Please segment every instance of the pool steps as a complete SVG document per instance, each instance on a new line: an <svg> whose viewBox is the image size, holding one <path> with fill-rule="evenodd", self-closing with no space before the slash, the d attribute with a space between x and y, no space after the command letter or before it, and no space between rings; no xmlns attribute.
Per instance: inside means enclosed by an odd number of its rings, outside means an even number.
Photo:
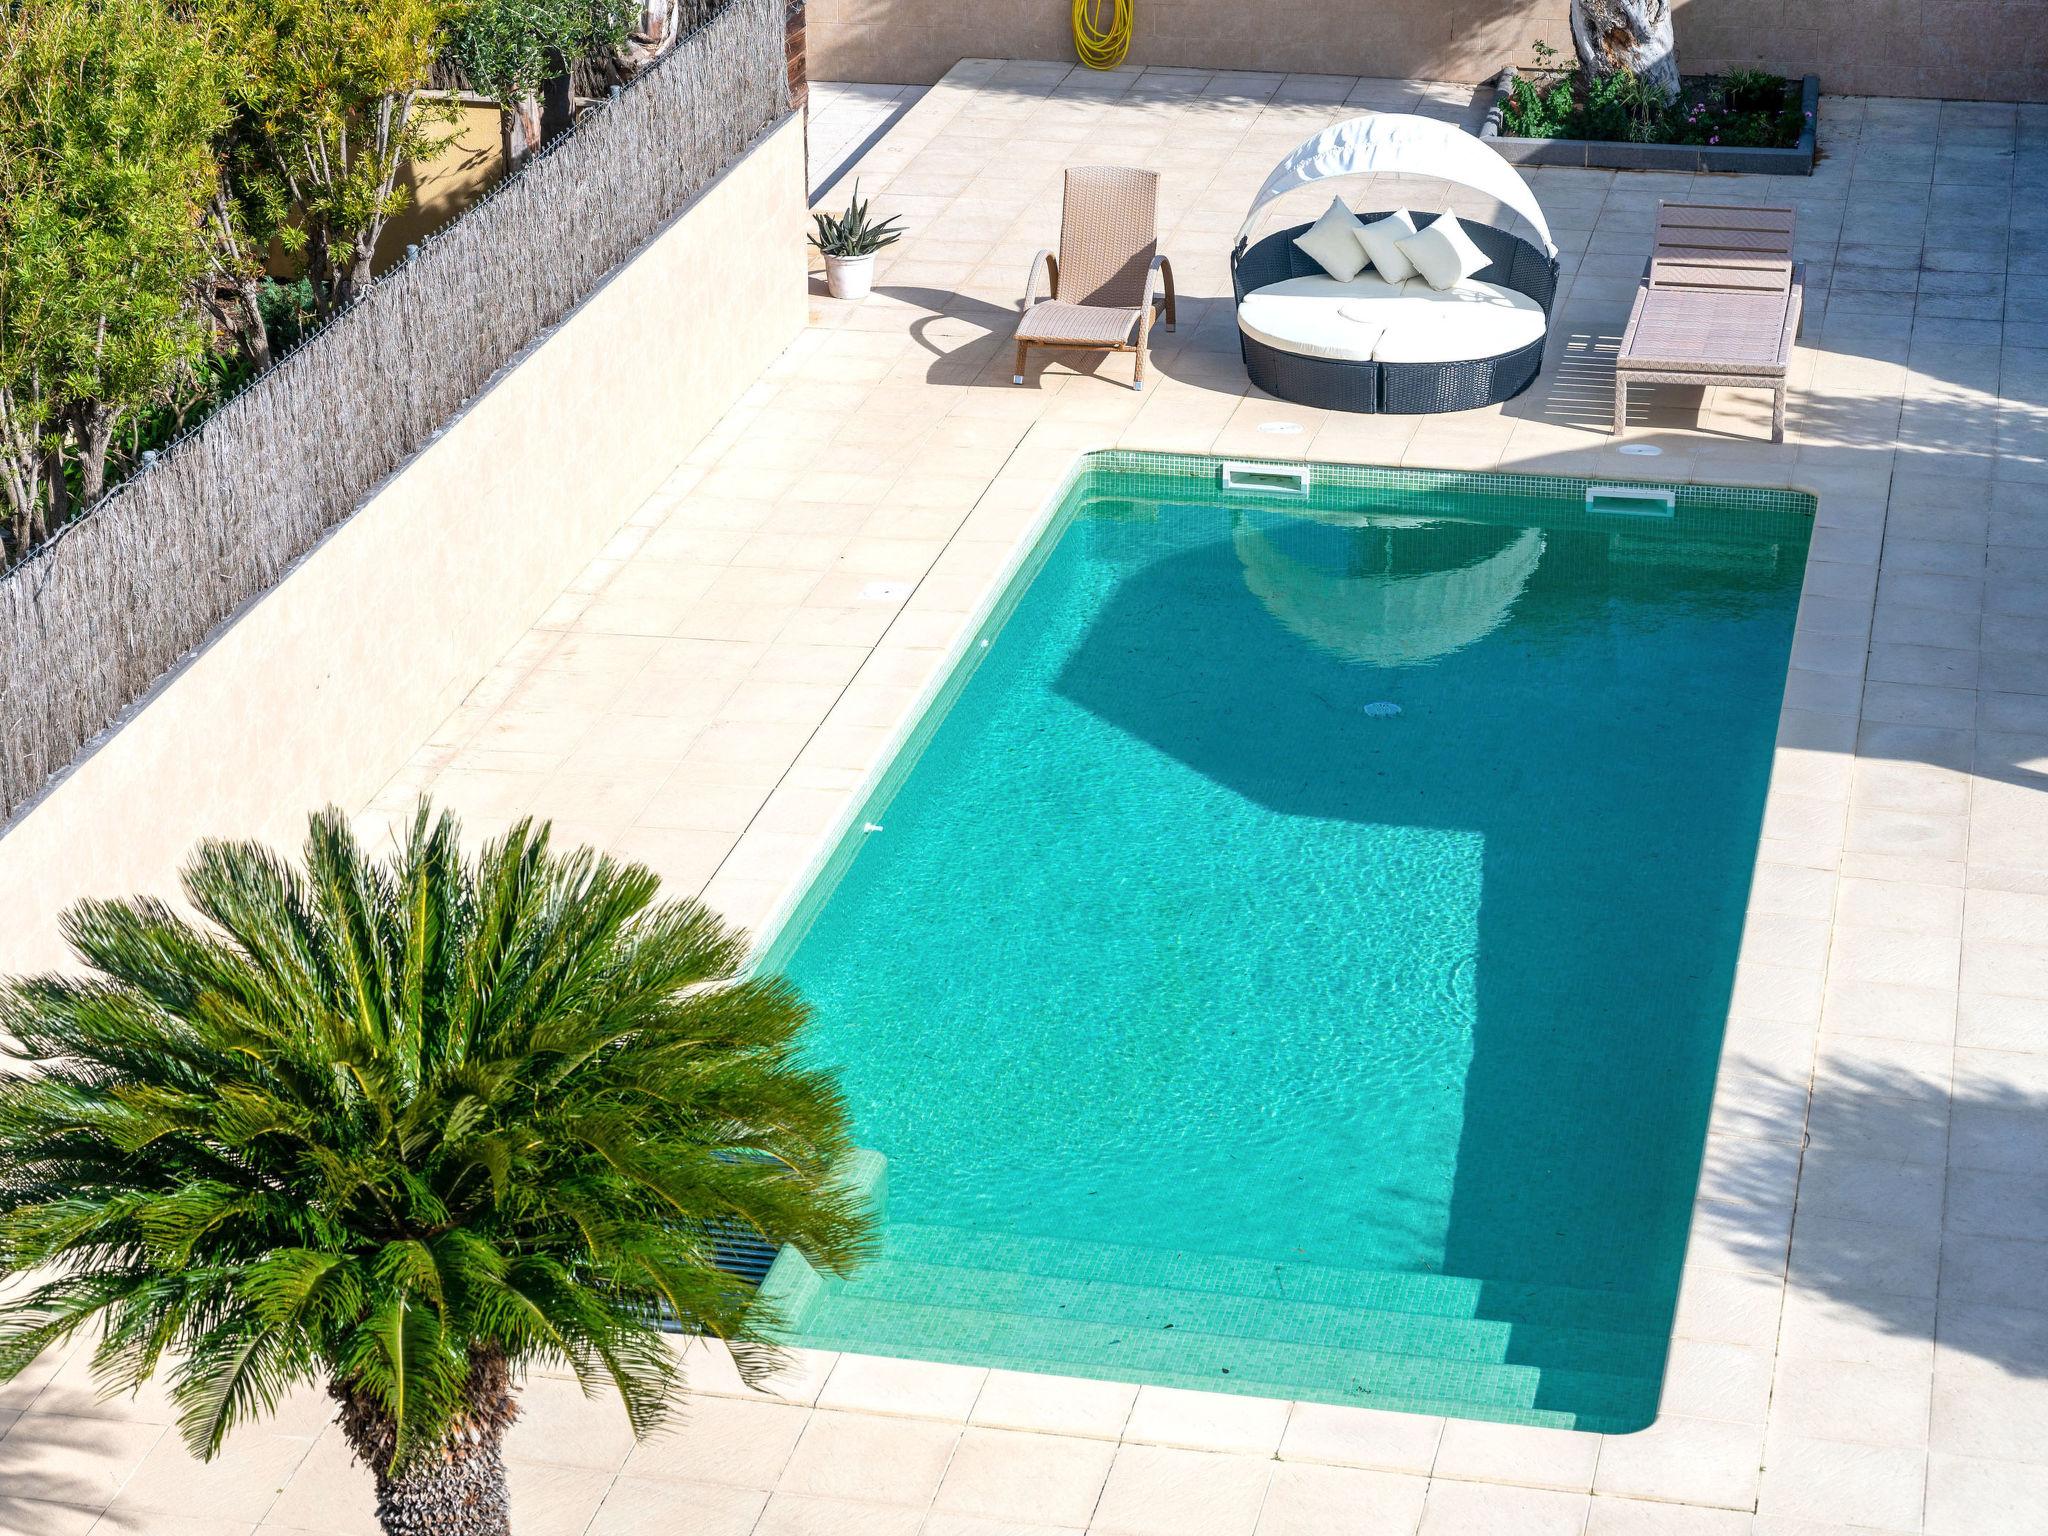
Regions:
<svg viewBox="0 0 2048 1536"><path fill-rule="evenodd" d="M903 1339L916 1339L919 1357L1509 1421L1620 1432L1643 1426L1654 1414L1669 1319L1646 1316L1641 1301L1617 1293L1485 1282L1445 1275L1372 1272L1199 1256L1118 1245L1072 1243L914 1226L892 1226L884 1254L845 1281L822 1279L786 1311L796 1343L821 1348L903 1354ZM1570 1358L1575 1369L1546 1369L1544 1358Z"/></svg>

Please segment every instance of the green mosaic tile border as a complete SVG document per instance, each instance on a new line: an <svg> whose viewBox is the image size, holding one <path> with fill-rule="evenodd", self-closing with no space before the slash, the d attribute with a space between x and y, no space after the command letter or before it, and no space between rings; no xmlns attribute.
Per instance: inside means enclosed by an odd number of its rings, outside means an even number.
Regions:
<svg viewBox="0 0 2048 1536"><path fill-rule="evenodd" d="M1312 491L1345 490L1411 495L1505 496L1582 506L1588 487L1623 486L1671 491L1681 512L1746 512L1813 517L1818 501L1812 494L1793 490L1661 480L1649 476L1615 479L1506 472L1409 469L1292 459L1271 459L1109 448L1086 456L1079 467L1088 472L1137 477L1141 494L1157 486L1166 494L1186 494L1192 487L1219 494L1218 473L1225 462L1308 472Z"/></svg>

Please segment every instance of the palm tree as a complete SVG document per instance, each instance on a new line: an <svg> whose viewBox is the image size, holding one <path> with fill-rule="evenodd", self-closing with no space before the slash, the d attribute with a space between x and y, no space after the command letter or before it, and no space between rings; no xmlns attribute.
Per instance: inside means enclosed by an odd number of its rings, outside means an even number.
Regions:
<svg viewBox="0 0 2048 1536"><path fill-rule="evenodd" d="M166 1372L186 1443L201 1458L295 1387L324 1380L352 1448L375 1472L379 1520L392 1536L504 1536L509 1530L502 1444L524 1368L566 1364L589 1389L614 1387L637 1435L660 1425L681 1384L662 1319L730 1341L744 1371L772 1365L771 1319L750 1289L713 1265L717 1240L750 1231L842 1272L864 1249L871 1223L840 1180L850 1142L836 1089L795 1056L805 1008L784 982L742 977L743 941L695 902L657 904L654 874L587 853L552 854L546 828L523 823L467 860L453 819L422 807L392 857L373 862L335 810L313 817L301 871L254 843L202 843L183 873L195 921L157 900L85 901L64 914L65 935L94 974L17 980L0 990L0 1020L33 1070L0 1081L0 1268L42 1271L41 1283L0 1307L0 1380L92 1324L95 1376L111 1392Z"/></svg>

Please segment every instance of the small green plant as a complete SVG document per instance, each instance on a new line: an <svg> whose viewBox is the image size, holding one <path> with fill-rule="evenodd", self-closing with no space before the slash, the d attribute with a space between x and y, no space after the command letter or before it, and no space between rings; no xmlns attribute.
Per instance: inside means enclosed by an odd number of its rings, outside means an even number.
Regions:
<svg viewBox="0 0 2048 1536"><path fill-rule="evenodd" d="M1726 76L1687 78L1677 98L1670 100L1627 70L1590 78L1580 69L1557 69L1557 52L1539 41L1532 46L1534 68L1513 78L1503 107L1501 131L1508 136L1737 147L1790 147L1798 143L1807 121L1792 83L1766 71L1742 69Z"/></svg>
<svg viewBox="0 0 2048 1536"><path fill-rule="evenodd" d="M815 233L808 238L824 255L845 258L867 256L900 239L903 233L896 228L900 215L877 222L871 220L867 203L859 198L857 181L846 212L837 218L825 213L814 214Z"/></svg>

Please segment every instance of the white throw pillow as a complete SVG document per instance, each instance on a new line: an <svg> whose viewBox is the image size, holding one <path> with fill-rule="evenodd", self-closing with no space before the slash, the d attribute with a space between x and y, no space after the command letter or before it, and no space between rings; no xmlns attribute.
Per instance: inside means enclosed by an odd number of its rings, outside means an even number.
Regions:
<svg viewBox="0 0 2048 1536"><path fill-rule="evenodd" d="M1411 215L1405 210L1399 210L1369 225L1361 225L1357 237L1375 269L1389 282L1399 283L1416 274L1416 268L1399 248L1399 242L1414 235L1417 231Z"/></svg>
<svg viewBox="0 0 2048 1536"><path fill-rule="evenodd" d="M1453 215L1444 213L1425 229L1398 243L1398 248L1413 264L1416 270L1434 290L1447 290L1486 267L1490 260L1473 242Z"/></svg>
<svg viewBox="0 0 2048 1536"><path fill-rule="evenodd" d="M1362 225L1339 198L1335 198L1322 216L1293 242L1333 278L1341 282L1353 279L1366 265L1366 252L1356 236Z"/></svg>

